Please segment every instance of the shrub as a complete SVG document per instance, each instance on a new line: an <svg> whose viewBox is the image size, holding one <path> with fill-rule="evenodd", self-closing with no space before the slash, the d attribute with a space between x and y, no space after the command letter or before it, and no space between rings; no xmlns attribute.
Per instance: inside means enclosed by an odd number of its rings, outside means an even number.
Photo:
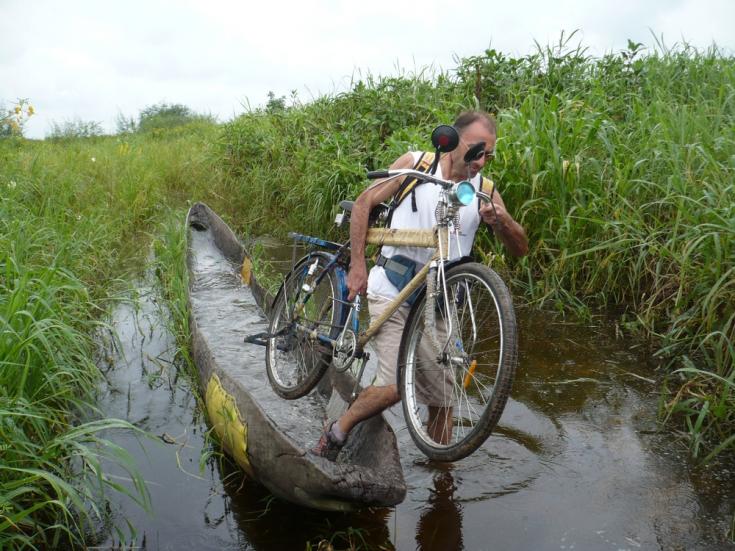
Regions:
<svg viewBox="0 0 735 551"><path fill-rule="evenodd" d="M214 118L210 115L197 114L187 106L180 104L173 104L161 103L147 107L140 112L137 130L141 132L151 132L157 130L165 130L185 125L192 122L203 121L214 122Z"/></svg>
<svg viewBox="0 0 735 551"><path fill-rule="evenodd" d="M62 122L63 123L52 122L52 129L47 138L53 140L71 139L80 138L90 138L102 135L103 130L100 122L94 121L84 121L80 119L75 119Z"/></svg>

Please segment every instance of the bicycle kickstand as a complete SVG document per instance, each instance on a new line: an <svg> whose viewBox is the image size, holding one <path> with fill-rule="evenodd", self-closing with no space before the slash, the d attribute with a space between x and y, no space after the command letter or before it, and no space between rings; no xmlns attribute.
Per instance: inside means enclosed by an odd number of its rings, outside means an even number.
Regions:
<svg viewBox="0 0 735 551"><path fill-rule="evenodd" d="M359 358L360 366L358 370L354 387L350 396L350 405L355 401L358 395L358 391L360 384L367 362L369 358L369 353L363 352L362 356Z"/></svg>

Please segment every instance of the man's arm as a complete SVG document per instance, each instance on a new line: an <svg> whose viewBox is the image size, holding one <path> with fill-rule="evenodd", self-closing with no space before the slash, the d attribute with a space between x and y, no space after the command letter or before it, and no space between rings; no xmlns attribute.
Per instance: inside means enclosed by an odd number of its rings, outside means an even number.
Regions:
<svg viewBox="0 0 735 551"><path fill-rule="evenodd" d="M373 208L392 197L397 191L404 178L391 178L377 181L359 195L354 204L351 215L350 231L351 260L347 280L349 292L348 300L352 300L357 294L367 292L367 268L365 256L365 245L369 215ZM389 168L396 169L412 168L414 164L412 153L406 153L398 159Z"/></svg>
<svg viewBox="0 0 735 551"><path fill-rule="evenodd" d="M508 212L504 203L499 193L495 191L492 196L492 199L495 209L489 204L483 204L479 211L483 221L491 227L494 233L513 256L525 256L528 252L528 240L525 232L522 226L516 222Z"/></svg>

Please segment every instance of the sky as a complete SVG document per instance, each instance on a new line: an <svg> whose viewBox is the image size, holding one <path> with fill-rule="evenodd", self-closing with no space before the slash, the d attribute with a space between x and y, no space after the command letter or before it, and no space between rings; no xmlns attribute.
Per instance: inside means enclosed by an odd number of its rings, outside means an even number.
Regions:
<svg viewBox="0 0 735 551"><path fill-rule="evenodd" d="M601 2L590 0L529 1L457 0L378 0L354 1L322 0L281 1L183 0L114 0L0 0L0 105L11 106L19 98L27 98L37 111L24 128L26 137L43 138L57 124L75 120L99 122L106 132L115 132L118 114L136 118L143 108L163 102L183 104L197 112L213 115L222 123L249 109L264 105L269 91L287 98L295 89L301 102L348 90L352 81L361 77L452 70L458 58L480 55L489 47L513 56L527 55L540 46L552 45L576 31L568 46L582 45L591 56L624 50L629 38L654 50L658 39L669 47L685 42L702 50L715 44L730 56L735 52L735 0L620 0Z"/></svg>

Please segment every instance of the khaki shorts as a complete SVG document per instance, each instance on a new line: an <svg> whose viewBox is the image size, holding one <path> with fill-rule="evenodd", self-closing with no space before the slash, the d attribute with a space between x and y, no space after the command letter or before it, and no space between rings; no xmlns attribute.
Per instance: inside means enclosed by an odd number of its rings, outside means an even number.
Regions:
<svg viewBox="0 0 735 551"><path fill-rule="evenodd" d="M418 357L419 367L416 371L416 394L420 402L432 406L448 407L451 403L453 383L452 370L444 368L437 363L427 335L419 344ZM397 385L397 372L401 339L411 308L404 304L383 324L372 340L373 346L378 358L378 366L373 386ZM382 297L368 296L368 304L371 323L374 323L392 302ZM437 315L437 329L440 336L445 333L444 322Z"/></svg>

